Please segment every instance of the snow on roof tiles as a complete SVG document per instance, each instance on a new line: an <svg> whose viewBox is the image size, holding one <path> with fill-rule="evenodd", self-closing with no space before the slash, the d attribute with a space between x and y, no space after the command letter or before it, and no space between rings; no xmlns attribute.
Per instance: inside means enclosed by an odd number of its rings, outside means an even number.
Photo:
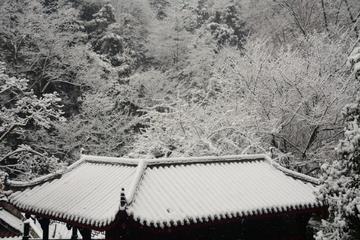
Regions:
<svg viewBox="0 0 360 240"><path fill-rule="evenodd" d="M123 210L136 221L143 225L158 227L162 228L199 222L207 222L216 219L227 219L272 213L321 207L323 203L317 202L314 194L315 188L312 184L297 180L300 179L315 183L316 179L284 169L274 162L266 155L247 155L243 156L208 157L165 159L149 159L137 160L133 159L84 156L82 160L77 162L75 167L71 166L64 172L60 178L21 192L15 192L9 196L10 203L24 211L91 226L99 229L107 227L114 222L118 212ZM125 191L127 205L124 209L120 207L120 196L122 187Z"/></svg>
<svg viewBox="0 0 360 240"><path fill-rule="evenodd" d="M13 228L21 234L23 229L23 222L18 218L4 209L2 208L0 208L0 219L4 221L7 224ZM14 235L16 235L15 233Z"/></svg>
<svg viewBox="0 0 360 240"><path fill-rule="evenodd" d="M266 161L244 161L238 162L200 164L152 167L146 170L143 180L135 198L137 200L127 208L127 212L143 224L158 226L177 224L184 225L188 219L196 222L204 220L223 219L241 216L250 216L256 214L264 214L274 212L280 212L292 209L294 210L319 206L313 193L315 188L300 181L287 176L273 167Z"/></svg>
<svg viewBox="0 0 360 240"><path fill-rule="evenodd" d="M105 163L84 162L69 172L64 173L61 178L36 186L31 189L29 188L22 192L18 191L9 196L10 203L22 210L36 214L48 215L53 218L62 219L100 228L110 224L114 221L119 210L120 202L120 194L121 188L128 189L131 183L132 176L135 171L135 166L121 165L116 165Z"/></svg>

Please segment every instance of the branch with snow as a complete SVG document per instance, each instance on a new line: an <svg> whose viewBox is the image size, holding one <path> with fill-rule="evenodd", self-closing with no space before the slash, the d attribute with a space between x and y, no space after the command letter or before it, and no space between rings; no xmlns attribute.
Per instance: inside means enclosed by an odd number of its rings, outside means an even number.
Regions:
<svg viewBox="0 0 360 240"><path fill-rule="evenodd" d="M1 142L15 129L19 127L26 127L26 126L30 120L32 118L27 118L23 124L15 124L10 127L9 130L6 131L0 138L0 142Z"/></svg>
<svg viewBox="0 0 360 240"><path fill-rule="evenodd" d="M31 147L24 145L20 145L20 147L14 151L11 152L7 154L0 159L0 163L6 160L7 158L20 153L25 152L31 153L37 155L41 157L45 158L47 157L43 154L36 151L32 149L31 148Z"/></svg>
<svg viewBox="0 0 360 240"><path fill-rule="evenodd" d="M36 97L32 90L28 90L27 79L20 79L6 75L4 64L0 62L0 83L2 84L0 88L0 96L2 101L2 107L0 111L0 117L1 123L0 130L2 133L0 137L0 142L2 145L0 148L2 156L0 157L1 169L16 172L18 176L22 175L26 178L34 177L41 172L48 172L58 168L57 165L58 159L54 157L49 157L47 153L41 148L37 149L21 143L14 151L10 151L8 145L13 145L10 141L13 136L19 137L23 143L26 138L25 131L30 131L35 127L38 133L40 129L48 129L53 126L55 122L64 121L62 114L60 102L61 100L56 93L43 94L41 98ZM6 161L10 158L17 163L6 164ZM19 144L17 141L15 144Z"/></svg>

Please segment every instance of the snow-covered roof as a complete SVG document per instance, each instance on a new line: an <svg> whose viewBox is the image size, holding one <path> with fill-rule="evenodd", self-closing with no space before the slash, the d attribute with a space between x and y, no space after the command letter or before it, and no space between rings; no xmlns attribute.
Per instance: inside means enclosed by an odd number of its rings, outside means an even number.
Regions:
<svg viewBox="0 0 360 240"><path fill-rule="evenodd" d="M321 202L317 201L314 193L317 188L312 185L317 183L316 179L283 168L274 162L266 155L243 155L237 156L182 158L144 159L111 158L107 157L85 156L62 173L55 174L52 180L48 177L44 183L37 180L22 185L11 181L7 184L17 186L30 187L23 191L16 191L8 196L10 203L25 212L84 226L97 230L103 230L108 228L119 220L119 213L123 213L140 224L160 228L224 219L244 218L258 215L262 215L307 209L314 210L323 206ZM120 199L123 188L125 192L126 206L121 206Z"/></svg>
<svg viewBox="0 0 360 240"><path fill-rule="evenodd" d="M21 235L23 228L23 222L18 218L4 209L2 208L0 208L0 217L1 221L5 224L12 230L14 235L11 236L14 236Z"/></svg>

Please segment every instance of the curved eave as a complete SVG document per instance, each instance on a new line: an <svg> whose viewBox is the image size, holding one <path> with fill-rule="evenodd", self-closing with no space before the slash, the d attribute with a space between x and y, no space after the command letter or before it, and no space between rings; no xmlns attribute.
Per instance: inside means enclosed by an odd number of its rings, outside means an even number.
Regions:
<svg viewBox="0 0 360 240"><path fill-rule="evenodd" d="M112 228L120 221L124 221L126 218L126 212L124 211L119 211L116 215L115 220L107 224L102 222L101 222L103 226L102 227L98 227L94 226L99 222L97 222L92 225L84 224L76 221L72 221L67 219L56 217L49 215L43 214L36 212L32 211L24 210L10 203L9 204L11 205L17 209L17 210L26 214L34 215L38 217L54 220L66 223L80 228L84 228L93 230L101 232L108 230Z"/></svg>
<svg viewBox="0 0 360 240"><path fill-rule="evenodd" d="M3 227L2 231L0 231L0 238L5 237L10 238L14 237L18 237L22 236L22 232L10 225L6 222L4 220L0 219L0 225L4 226Z"/></svg>
<svg viewBox="0 0 360 240"><path fill-rule="evenodd" d="M36 178L33 180L25 182L19 181L9 180L5 179L5 188L8 188L12 190L10 191L16 190L14 191L22 190L28 188L32 188L34 187L53 180L61 178L64 174L74 169L84 162L85 160L84 158L80 158L80 159L71 165L66 168L62 170L60 170L54 173L52 173Z"/></svg>
<svg viewBox="0 0 360 240"><path fill-rule="evenodd" d="M157 233L166 233L175 231L179 231L197 228L226 224L238 222L254 220L259 219L270 218L288 215L302 214L309 213L323 212L328 210L329 206L321 206L317 207L301 209L295 209L297 210L291 209L286 211L278 212L273 212L265 214L253 214L250 216L246 216L238 217L240 216L229 218L223 218L215 217L211 221L201 220L197 219L196 221L189 219L191 220L183 221L187 223L182 225L177 223L176 226L172 222L168 223L160 223L165 227L159 227L160 224L151 222L149 227L146 223L142 224L131 216L128 217L128 222L134 226L150 232Z"/></svg>

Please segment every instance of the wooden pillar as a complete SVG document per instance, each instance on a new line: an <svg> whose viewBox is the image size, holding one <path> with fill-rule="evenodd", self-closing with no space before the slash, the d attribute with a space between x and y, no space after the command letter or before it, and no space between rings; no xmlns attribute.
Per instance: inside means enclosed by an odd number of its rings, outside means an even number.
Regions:
<svg viewBox="0 0 360 240"><path fill-rule="evenodd" d="M73 226L72 227L72 233L71 240L77 240L78 239L77 230L78 230L77 227Z"/></svg>
<svg viewBox="0 0 360 240"><path fill-rule="evenodd" d="M306 239L306 229L308 222L309 221L311 217L311 213L306 213L302 214L297 214L297 219L301 236L302 236L302 239Z"/></svg>
<svg viewBox="0 0 360 240"><path fill-rule="evenodd" d="M39 218L39 222L43 231L43 240L49 240L49 229L50 219L45 218L41 218L40 220Z"/></svg>
<svg viewBox="0 0 360 240"><path fill-rule="evenodd" d="M24 229L23 238L21 239L25 240L28 240L30 237L29 232L30 228L30 224L28 220L24 222Z"/></svg>
<svg viewBox="0 0 360 240"><path fill-rule="evenodd" d="M83 240L91 240L91 230L89 229L81 228L79 229L82 236Z"/></svg>

